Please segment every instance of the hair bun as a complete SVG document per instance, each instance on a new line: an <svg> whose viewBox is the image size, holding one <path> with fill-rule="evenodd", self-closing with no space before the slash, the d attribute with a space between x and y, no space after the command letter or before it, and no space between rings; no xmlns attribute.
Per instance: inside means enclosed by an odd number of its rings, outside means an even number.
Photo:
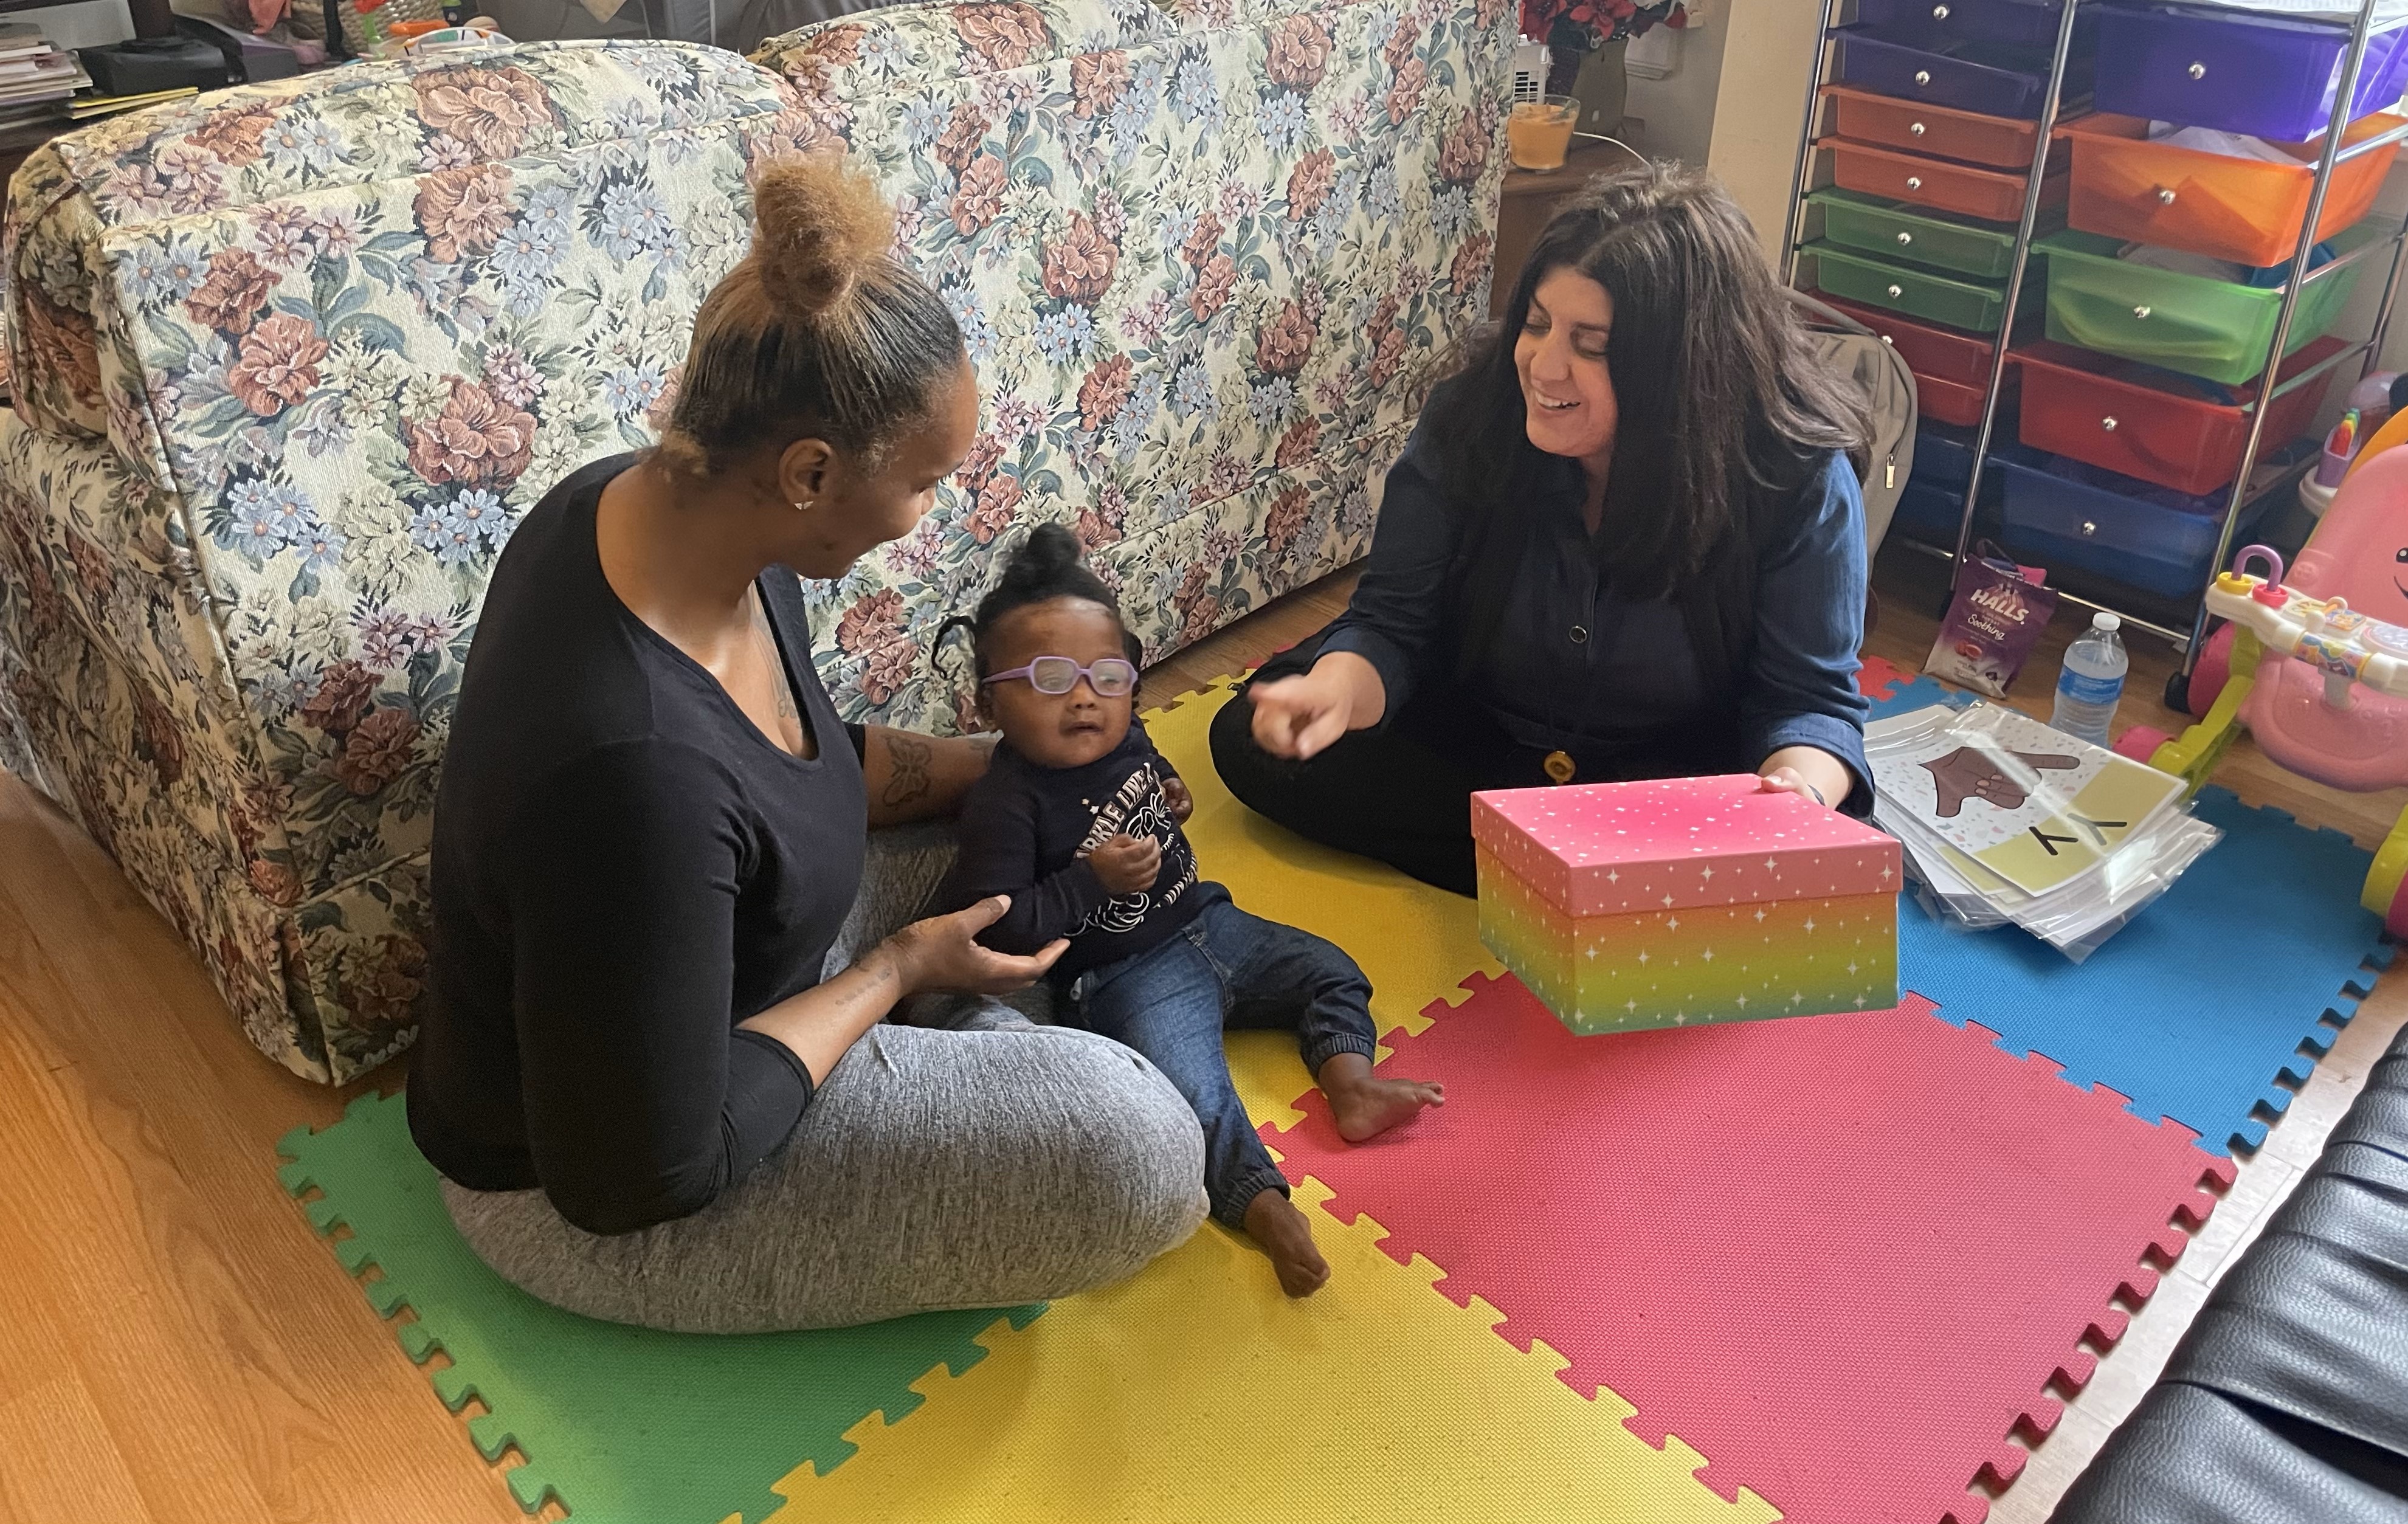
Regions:
<svg viewBox="0 0 2408 1524"><path fill-rule="evenodd" d="M765 168L754 188L755 249L764 290L776 306L794 317L813 321L844 302L859 280L889 256L895 238L894 215L870 179L849 170L837 155L786 159Z"/></svg>
<svg viewBox="0 0 2408 1524"><path fill-rule="evenodd" d="M1052 585L1073 568L1083 568L1084 549L1073 530L1057 522L1039 525L1009 559L1000 581L1004 586L1018 588Z"/></svg>

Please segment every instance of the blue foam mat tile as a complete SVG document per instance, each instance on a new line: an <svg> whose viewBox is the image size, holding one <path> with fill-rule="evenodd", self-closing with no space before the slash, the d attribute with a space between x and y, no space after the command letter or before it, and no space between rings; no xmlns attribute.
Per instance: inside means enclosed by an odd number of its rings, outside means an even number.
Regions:
<svg viewBox="0 0 2408 1524"><path fill-rule="evenodd" d="M2227 834L2173 888L2081 965L2013 927L1973 934L1935 922L1908 896L1899 913L1901 985L1938 1003L1943 1018L1991 1028L2010 1053L2037 1052L2062 1065L2068 1081L2116 1091L2143 1119L2172 1119L2199 1133L2201 1146L2218 1154L2258 1147L2267 1134L2262 1114L2279 1117L2292 1094L2277 1078L2302 1083L2391 956L2378 920L2356 902L2370 855L2337 831L2305 829L2278 810L2250 810L2224 789L2210 787L2196 800L2196 812Z"/></svg>

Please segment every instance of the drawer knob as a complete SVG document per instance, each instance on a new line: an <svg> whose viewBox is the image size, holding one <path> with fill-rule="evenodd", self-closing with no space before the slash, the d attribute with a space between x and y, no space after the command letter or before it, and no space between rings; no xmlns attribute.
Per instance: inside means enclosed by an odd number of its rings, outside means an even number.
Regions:
<svg viewBox="0 0 2408 1524"><path fill-rule="evenodd" d="M2114 417L2111 415L2102 418L2101 424L2103 431L2114 432L2118 426L2118 420Z"/></svg>
<svg viewBox="0 0 2408 1524"><path fill-rule="evenodd" d="M1928 86L1930 82L1931 77L1928 70L1918 70L1914 77L1914 82L1919 86Z"/></svg>
<svg viewBox="0 0 2408 1524"><path fill-rule="evenodd" d="M2173 205L2177 198L2177 194L2172 188L2159 188L2157 192L2157 197L2160 204L2168 206Z"/></svg>
<svg viewBox="0 0 2408 1524"><path fill-rule="evenodd" d="M2098 526L2094 521L2085 521L2082 525L2082 533L2085 538L2090 538L2096 535Z"/></svg>
<svg viewBox="0 0 2408 1524"><path fill-rule="evenodd" d="M1935 21L1946 21L1951 13L1949 7L1944 4L1935 6L1932 11L1932 16Z"/></svg>
<svg viewBox="0 0 2408 1524"><path fill-rule="evenodd" d="M1896 236L1898 243L1903 246L1913 244L1913 235L1907 231L1900 231Z"/></svg>
<svg viewBox="0 0 2408 1524"><path fill-rule="evenodd" d="M1895 282L1886 286L1886 293L1893 300L1902 297L1903 292L1902 287Z"/></svg>
<svg viewBox="0 0 2408 1524"><path fill-rule="evenodd" d="M1925 136L1927 130L1926 123L1919 122L1910 123L1910 135L1918 137Z"/></svg>
<svg viewBox="0 0 2408 1524"><path fill-rule="evenodd" d="M2194 62L2188 67L2187 71L2188 77L2194 80L2203 79L2207 71L2203 63Z"/></svg>
<svg viewBox="0 0 2408 1524"><path fill-rule="evenodd" d="M1921 189L1923 182L1920 176L1909 176L1905 182L1906 188L1913 191Z"/></svg>
<svg viewBox="0 0 2408 1524"><path fill-rule="evenodd" d="M2151 316L2153 309L2147 305L2138 305L2133 309L2133 313L2136 319L2145 321Z"/></svg>

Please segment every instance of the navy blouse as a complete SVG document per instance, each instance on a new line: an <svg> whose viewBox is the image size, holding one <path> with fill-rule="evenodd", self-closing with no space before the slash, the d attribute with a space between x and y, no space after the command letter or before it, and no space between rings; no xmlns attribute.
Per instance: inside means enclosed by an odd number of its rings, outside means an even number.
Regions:
<svg viewBox="0 0 2408 1524"><path fill-rule="evenodd" d="M1752 767L1785 746L1811 745L1843 762L1855 782L1850 803L1861 811L1871 797L1860 730L1869 708L1855 683L1869 570L1859 484L1844 454L1835 451L1774 526L1758 553L1753 607L1755 635L1734 695L1709 693L1682 608L1670 598L1634 599L1617 592L1583 523L1584 478L1577 461L1550 458L1537 479L1545 499L1498 638L1469 683L1512 741L1536 749L1605 755L1650 749L1736 711L1741 749ZM1380 673L1393 718L1419 690L1444 683L1452 648L1442 625L1453 615L1448 586L1462 521L1439 486L1439 449L1426 417L1389 475L1368 566L1347 609L1321 648L1359 654Z"/></svg>

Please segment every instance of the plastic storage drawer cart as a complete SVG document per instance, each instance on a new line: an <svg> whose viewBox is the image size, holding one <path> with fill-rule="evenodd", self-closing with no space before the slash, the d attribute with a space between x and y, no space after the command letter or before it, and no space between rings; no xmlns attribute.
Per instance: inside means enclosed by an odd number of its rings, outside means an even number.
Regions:
<svg viewBox="0 0 2408 1524"><path fill-rule="evenodd" d="M2232 391L2066 345L2044 342L2014 351L2010 358L2025 375L2018 437L2026 446L2131 476L2187 496L2215 493L2235 476L2250 421L2243 404L2256 394L2254 386ZM2260 452L2277 452L2309 431L2329 377L2278 395L2270 409ZM2346 346L2329 337L2295 352L2284 367L2286 379L2329 358Z"/></svg>
<svg viewBox="0 0 2408 1524"><path fill-rule="evenodd" d="M2256 380L2271 344L2283 295L2281 288L2249 286L2117 260L2118 240L2069 229L2036 243L2047 265L2046 338L2234 385ZM2338 317L2364 266L2359 262L2303 287L2299 296L2287 347L2295 352L2323 336ZM2337 258L2382 236L2372 223L2359 223L2329 240Z"/></svg>
<svg viewBox="0 0 2408 1524"><path fill-rule="evenodd" d="M2080 231L2199 253L2252 266L2274 266L2291 259L2314 187L2315 149L2309 145L2281 145L2306 162L2286 165L2147 141L2148 122L2138 118L2101 113L2075 121L2064 130L2072 147L2068 222ZM2318 238L2328 237L2356 223L2370 211L2399 150L2396 142L2336 165L2319 223ZM2349 143L2408 124L2400 117L2378 113L2359 119L2344 137Z"/></svg>
<svg viewBox="0 0 2408 1524"><path fill-rule="evenodd" d="M1882 95L1842 86L1824 86L1823 93L1834 104L1834 133L1842 139L1999 168L2021 170L2029 165L2038 128L2033 121L2001 118Z"/></svg>
<svg viewBox="0 0 2408 1524"><path fill-rule="evenodd" d="M2350 33L2345 27L2202 7L2101 7L2098 51L2113 65L2098 72L2094 99L2097 109L2140 118L2211 127L2284 143L2319 137L2328 127ZM2348 116L2354 118L2398 102L2408 80L2408 29L2371 36Z"/></svg>
<svg viewBox="0 0 2408 1524"><path fill-rule="evenodd" d="M2057 458L1999 452L1990 460L2003 480L2002 542L2013 554L2056 571L2080 571L2171 600L2194 597L2210 576L2226 495L2185 496ZM2243 506L2234 538L2237 544L2282 493L2268 491Z"/></svg>

